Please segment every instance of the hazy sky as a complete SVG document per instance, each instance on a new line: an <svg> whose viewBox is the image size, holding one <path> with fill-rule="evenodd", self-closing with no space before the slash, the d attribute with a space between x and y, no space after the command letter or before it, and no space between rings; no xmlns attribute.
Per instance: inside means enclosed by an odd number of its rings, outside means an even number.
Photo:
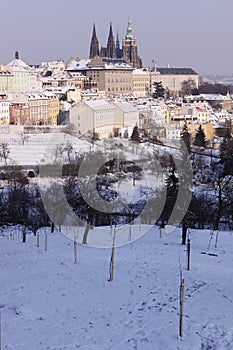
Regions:
<svg viewBox="0 0 233 350"><path fill-rule="evenodd" d="M139 53L145 66L151 65L153 59L161 68L168 63L175 67L193 67L199 74L216 73L233 73L233 0L148 0L141 1L123 0L112 1L106 0L89 1L69 0L62 1L58 0L12 0L2 2L0 9L1 16L0 25L1 37L0 64L7 64L13 59L15 50L20 51L20 56L27 64L38 64L44 60L63 59L67 62L70 57L88 58L93 21L95 22L97 34L100 45L106 46L110 22L112 22L115 37L118 28L120 39L125 35L127 26L128 17L131 17L133 32L137 39Z"/></svg>

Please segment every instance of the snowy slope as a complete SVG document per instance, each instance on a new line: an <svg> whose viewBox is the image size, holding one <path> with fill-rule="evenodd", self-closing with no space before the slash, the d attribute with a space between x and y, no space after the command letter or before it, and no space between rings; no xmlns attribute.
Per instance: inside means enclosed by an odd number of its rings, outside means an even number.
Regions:
<svg viewBox="0 0 233 350"><path fill-rule="evenodd" d="M0 307L2 322L2 349L27 350L71 350L75 349L92 350L172 350L181 349L188 350L233 349L233 322L232 318L233 298L233 278L232 269L233 237L230 232L219 232L217 248L215 248L216 235L210 237L210 231L191 231L191 271L186 270L187 260L186 247L181 246L180 228L169 234L163 231L160 239L158 228L153 228L144 236L133 243L116 249L114 282L108 282L109 275L110 249L99 249L78 245L78 263L74 265L73 252L73 242L58 232L48 235L48 250L44 251L44 234L42 229L41 236L41 246L36 248L36 237L28 235L26 244L21 243L14 229L14 241L10 237L9 232L5 231L6 237L0 237L0 278L1 282L0 295ZM185 283L185 294L183 338L179 338L179 287L180 279L179 256Z"/></svg>

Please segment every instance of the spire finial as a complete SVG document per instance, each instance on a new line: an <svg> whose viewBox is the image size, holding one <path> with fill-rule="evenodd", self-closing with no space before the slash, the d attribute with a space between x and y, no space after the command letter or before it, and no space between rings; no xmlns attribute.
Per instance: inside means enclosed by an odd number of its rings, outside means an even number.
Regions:
<svg viewBox="0 0 233 350"><path fill-rule="evenodd" d="M128 19L127 32L125 38L125 40L129 40L131 41L135 40L135 36L134 38L132 31L131 22L130 16Z"/></svg>

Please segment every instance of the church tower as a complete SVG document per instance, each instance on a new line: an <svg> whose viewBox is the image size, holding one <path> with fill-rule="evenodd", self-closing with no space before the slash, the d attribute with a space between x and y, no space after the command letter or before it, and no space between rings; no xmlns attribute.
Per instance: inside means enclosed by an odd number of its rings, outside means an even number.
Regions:
<svg viewBox="0 0 233 350"><path fill-rule="evenodd" d="M91 42L90 49L90 53L89 58L92 59L96 56L99 56L99 43L97 37L95 28L95 24L93 24L93 30Z"/></svg>
<svg viewBox="0 0 233 350"><path fill-rule="evenodd" d="M122 49L120 48L120 44L118 31L117 31L116 46L116 55L118 59L122 58Z"/></svg>
<svg viewBox="0 0 233 350"><path fill-rule="evenodd" d="M107 57L110 58L116 58L116 49L114 39L112 28L112 24L110 22L110 27L108 39L107 46Z"/></svg>
<svg viewBox="0 0 233 350"><path fill-rule="evenodd" d="M142 62L139 56L138 55L137 48L137 44L136 39L133 34L132 31L131 23L130 18L128 21L127 32L122 42L123 58L124 59L135 68L141 68L142 66Z"/></svg>

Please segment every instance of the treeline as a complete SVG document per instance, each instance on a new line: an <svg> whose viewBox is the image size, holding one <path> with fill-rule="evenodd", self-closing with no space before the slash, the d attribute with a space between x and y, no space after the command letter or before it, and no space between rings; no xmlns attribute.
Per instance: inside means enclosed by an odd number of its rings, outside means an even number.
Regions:
<svg viewBox="0 0 233 350"><path fill-rule="evenodd" d="M114 189L113 183L126 180L134 186L143 176L142 169L138 167L131 167L129 171L125 172L121 169L116 169L116 162L109 162L105 164L105 171L97 175L98 164L104 164L104 159L101 152L94 152L93 156L86 159L86 165L89 170L93 168L88 177L77 177L81 157L76 157L65 165L65 175L61 179L59 174L51 177L51 181L45 181L45 188L39 188L35 181L30 180L18 170L10 179L3 181L0 190L0 226L20 224L30 229L36 234L38 228L55 224L59 227L65 223L67 202L83 223L83 225L96 226L118 225L132 222L135 218L140 217L141 223L163 225L177 223L175 218L171 220L172 214L176 208L178 218L189 227L206 227L218 229L224 221L229 230L233 223L233 163L232 159L233 143L231 135L226 136L223 140L220 148L221 158L212 159L209 166L201 155L191 155L188 130L184 130L182 136L186 150L184 154L175 159L169 154L163 154L154 160L159 161L163 173L167 173L166 186L160 189L146 188L141 187L142 195L135 203L123 203L121 211L117 210L109 213L103 205L95 207L94 203L98 203L101 197L107 205L117 199L118 193ZM182 189L184 195L181 202L176 201ZM193 184L198 178L200 183L200 187ZM183 199L190 197L187 202ZM191 170L187 168L191 165Z"/></svg>
<svg viewBox="0 0 233 350"><path fill-rule="evenodd" d="M232 94L233 92L233 85L227 85L219 83L214 83L202 81L199 82L198 90L199 94L218 94L225 95L228 93Z"/></svg>

